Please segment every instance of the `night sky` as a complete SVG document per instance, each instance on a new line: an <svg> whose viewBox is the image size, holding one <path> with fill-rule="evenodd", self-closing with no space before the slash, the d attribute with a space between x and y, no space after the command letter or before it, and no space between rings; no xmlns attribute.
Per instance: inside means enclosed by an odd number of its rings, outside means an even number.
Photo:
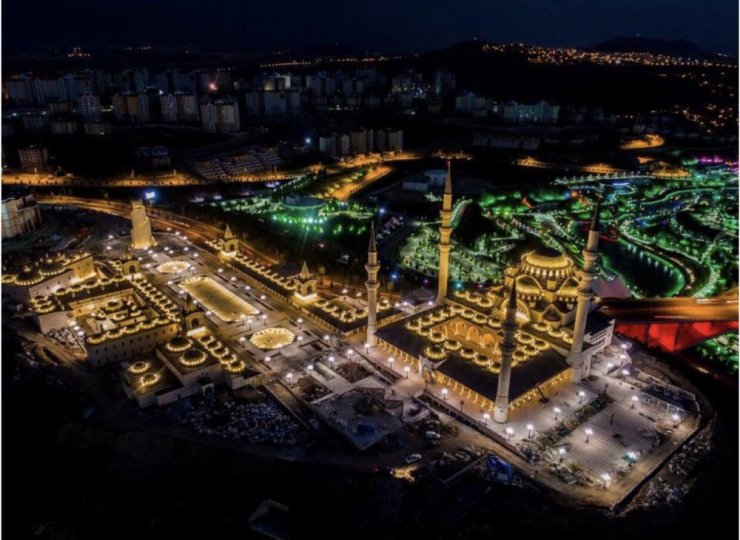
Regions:
<svg viewBox="0 0 740 540"><path fill-rule="evenodd" d="M614 37L640 34L646 37L691 40L704 50L736 54L738 38L738 0L276 0L259 2L246 0L3 0L3 46L12 49L55 47L75 45L91 46L151 44L165 46L189 45L214 49L257 49L295 48L339 42L361 50L406 52L431 50L474 38L494 42L521 42L554 46L590 46Z"/></svg>

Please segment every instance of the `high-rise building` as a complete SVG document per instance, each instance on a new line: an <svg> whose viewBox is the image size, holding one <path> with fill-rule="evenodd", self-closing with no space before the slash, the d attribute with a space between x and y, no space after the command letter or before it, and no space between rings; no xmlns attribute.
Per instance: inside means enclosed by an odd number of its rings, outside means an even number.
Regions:
<svg viewBox="0 0 740 540"><path fill-rule="evenodd" d="M87 93L80 96L78 103L78 112L84 121L90 121L99 120L101 115L101 107L100 100L98 96Z"/></svg>
<svg viewBox="0 0 740 540"><path fill-rule="evenodd" d="M48 159L48 149L44 147L32 145L30 146L18 149L19 156L21 167L24 170L29 171L42 169L46 166Z"/></svg>
<svg viewBox="0 0 740 540"><path fill-rule="evenodd" d="M392 130L388 130L387 138L387 142L388 150L391 151L399 152L403 151L403 131L399 129Z"/></svg>
<svg viewBox="0 0 740 540"><path fill-rule="evenodd" d="M139 93L128 92L114 95L113 100L113 111L117 120L129 123L148 123L150 120L150 97L145 93Z"/></svg>
<svg viewBox="0 0 740 540"><path fill-rule="evenodd" d="M366 134L365 130L359 130L350 132L350 152L353 154L363 154L367 153L367 143Z"/></svg>
<svg viewBox="0 0 740 540"><path fill-rule="evenodd" d="M207 131L215 133L232 133L240 131L239 105L235 100L227 99L220 99L213 102L209 101L201 105L201 119L203 128Z"/></svg>
<svg viewBox="0 0 740 540"><path fill-rule="evenodd" d="M551 104L543 100L533 104L522 104L515 101L510 101L505 104L501 111L501 116L504 121L510 123L525 124L530 123L551 124L557 122L559 115L559 106Z"/></svg>

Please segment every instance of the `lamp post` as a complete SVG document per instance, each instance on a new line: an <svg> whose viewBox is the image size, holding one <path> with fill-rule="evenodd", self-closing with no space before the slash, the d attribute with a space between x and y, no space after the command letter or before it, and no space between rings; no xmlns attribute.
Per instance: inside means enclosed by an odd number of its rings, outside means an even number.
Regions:
<svg viewBox="0 0 740 540"><path fill-rule="evenodd" d="M263 326L266 326L267 315L262 313L261 318L263 322Z"/></svg>
<svg viewBox="0 0 740 540"><path fill-rule="evenodd" d="M324 335L324 341L328 344L330 340L330 336L328 335Z"/></svg>
<svg viewBox="0 0 740 540"><path fill-rule="evenodd" d="M579 401L577 402L581 405L586 394L584 393L586 392L580 391L578 393Z"/></svg>
<svg viewBox="0 0 740 540"><path fill-rule="evenodd" d="M534 427L532 424L527 424L526 427L528 434L528 438L532 438Z"/></svg>
<svg viewBox="0 0 740 540"><path fill-rule="evenodd" d="M405 378L409 378L410 367L409 366L405 366L404 369Z"/></svg>
<svg viewBox="0 0 740 540"><path fill-rule="evenodd" d="M563 448L559 448L558 452L559 454L559 463L561 463L562 464L564 460L564 456L566 452L567 451Z"/></svg>
<svg viewBox="0 0 740 540"><path fill-rule="evenodd" d="M297 322L299 329L303 330L302 329L303 320L302 318L298 318L296 322Z"/></svg>
<svg viewBox="0 0 740 540"><path fill-rule="evenodd" d="M265 356L264 361L265 363L269 364L271 359L271 357L269 356Z"/></svg>
<svg viewBox="0 0 740 540"><path fill-rule="evenodd" d="M370 344L366 342L365 344L364 342L365 354L368 355L370 346Z"/></svg>
<svg viewBox="0 0 740 540"><path fill-rule="evenodd" d="M308 364L307 369L310 372L314 370L314 365L312 364Z"/></svg>
<svg viewBox="0 0 740 540"><path fill-rule="evenodd" d="M677 414L675 413L671 415L671 417L674 423L674 428L677 427L680 419L680 416Z"/></svg>
<svg viewBox="0 0 740 540"><path fill-rule="evenodd" d="M507 427L505 431L507 435L507 442L510 442L513 434L514 434L514 432L513 428L509 427Z"/></svg>
<svg viewBox="0 0 740 540"><path fill-rule="evenodd" d="M483 416L483 422L487 427L487 423L490 418L490 414L488 413L484 413Z"/></svg>
<svg viewBox="0 0 740 540"><path fill-rule="evenodd" d="M586 443L589 443L590 437L593 433L593 430L590 428L586 428L585 432L586 434Z"/></svg>
<svg viewBox="0 0 740 540"><path fill-rule="evenodd" d="M388 359L388 363L390 368L392 369L393 365L393 364L395 360L393 356L390 356Z"/></svg>
<svg viewBox="0 0 740 540"><path fill-rule="evenodd" d="M448 390L447 388L442 388L441 393L444 402L445 401L447 400Z"/></svg>
<svg viewBox="0 0 740 540"><path fill-rule="evenodd" d="M335 357L333 356L329 356L328 360L332 368L333 368L335 360Z"/></svg>
<svg viewBox="0 0 740 540"><path fill-rule="evenodd" d="M613 368L614 367L612 363L607 363L607 375Z"/></svg>
<svg viewBox="0 0 740 540"><path fill-rule="evenodd" d="M287 381L290 386L293 378L293 374L292 373L288 373L286 376Z"/></svg>
<svg viewBox="0 0 740 540"><path fill-rule="evenodd" d="M629 370L625 369L623 369L622 372L623 377L626 379L630 374Z"/></svg>
<svg viewBox="0 0 740 540"><path fill-rule="evenodd" d="M347 352L347 356L349 361L352 361L352 357L354 353L355 352L351 349L350 348Z"/></svg>
<svg viewBox="0 0 740 540"><path fill-rule="evenodd" d="M561 410L559 407L555 407L553 408L554 416L554 420L557 422Z"/></svg>
<svg viewBox="0 0 740 540"><path fill-rule="evenodd" d="M639 399L638 396L634 395L631 398L631 409L634 409L636 404Z"/></svg>

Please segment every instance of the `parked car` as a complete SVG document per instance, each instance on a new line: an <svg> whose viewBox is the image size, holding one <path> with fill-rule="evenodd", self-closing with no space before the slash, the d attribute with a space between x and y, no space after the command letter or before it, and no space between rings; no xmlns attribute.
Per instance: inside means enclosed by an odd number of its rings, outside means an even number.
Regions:
<svg viewBox="0 0 740 540"><path fill-rule="evenodd" d="M416 453L412 454L411 454L405 458L405 463L408 464L412 464L421 461L422 457L421 454Z"/></svg>

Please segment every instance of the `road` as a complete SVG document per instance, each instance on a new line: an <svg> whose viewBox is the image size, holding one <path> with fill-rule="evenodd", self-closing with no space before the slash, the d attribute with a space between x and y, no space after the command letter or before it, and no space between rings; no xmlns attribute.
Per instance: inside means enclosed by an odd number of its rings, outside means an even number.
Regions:
<svg viewBox="0 0 740 540"><path fill-rule="evenodd" d="M147 206L147 213L153 225L165 230L169 229L177 231L191 239L196 239L203 242L223 236L223 231L214 226L202 223L193 219L170 212ZM109 214L128 219L131 211L130 205L121 202L65 196L41 196L37 198L39 204L58 205L73 205L87 210ZM247 255L264 264L272 265L278 262L275 258L258 251L252 246L240 241L241 248Z"/></svg>

